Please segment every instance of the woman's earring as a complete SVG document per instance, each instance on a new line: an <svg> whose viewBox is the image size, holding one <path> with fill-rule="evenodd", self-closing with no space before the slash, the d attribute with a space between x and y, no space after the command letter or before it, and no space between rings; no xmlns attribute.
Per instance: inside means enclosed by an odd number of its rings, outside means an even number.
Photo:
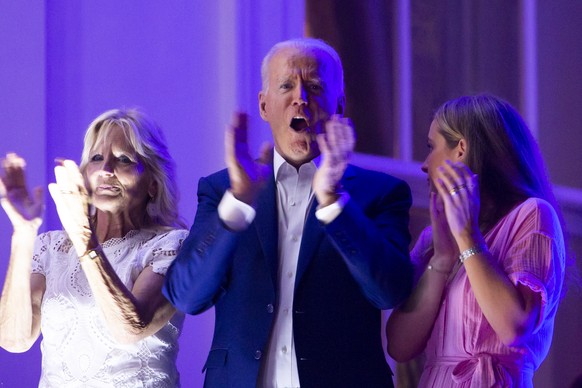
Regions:
<svg viewBox="0 0 582 388"><path fill-rule="evenodd" d="M147 205L146 206L146 211L150 218L153 219L158 217L159 215L158 207L156 203L155 202L153 197L150 197Z"/></svg>

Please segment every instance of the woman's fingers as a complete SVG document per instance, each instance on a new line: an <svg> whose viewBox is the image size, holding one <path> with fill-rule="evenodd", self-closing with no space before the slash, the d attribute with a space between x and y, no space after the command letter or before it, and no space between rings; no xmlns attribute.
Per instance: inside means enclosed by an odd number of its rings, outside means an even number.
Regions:
<svg viewBox="0 0 582 388"><path fill-rule="evenodd" d="M61 189L59 188L58 184L54 183L49 183L48 188L49 192L57 208L58 211L59 209L64 208L63 204L63 201L61 193ZM59 213L60 215L60 210Z"/></svg>
<svg viewBox="0 0 582 388"><path fill-rule="evenodd" d="M71 217L71 211L76 207L72 200L72 192L69 190L65 190L57 183L50 183L48 186L49 192L55 204L60 219L64 226L68 226L66 221Z"/></svg>
<svg viewBox="0 0 582 388"><path fill-rule="evenodd" d="M3 171L0 180L0 197L2 200L2 207L10 219L14 227L27 224L36 226L40 226L43 210L42 189L37 194L36 190L31 196L26 186L26 182L25 169L26 163L24 159L15 153L8 153L0 162Z"/></svg>
<svg viewBox="0 0 582 388"><path fill-rule="evenodd" d="M463 197L468 193L472 193L475 185L473 175L469 168L460 162L454 163L447 160L446 163L441 166L437 169L437 180L435 185L445 201L447 200L452 200L456 197L457 198Z"/></svg>
<svg viewBox="0 0 582 388"><path fill-rule="evenodd" d="M2 180L5 186L5 190L8 191L14 188L21 188L26 186L24 170L26 166L25 160L21 157L14 153L8 153L5 158L2 159L2 167L4 171L3 175Z"/></svg>
<svg viewBox="0 0 582 388"><path fill-rule="evenodd" d="M435 186L444 204L444 211L450 229L454 236L463 231L475 227L478 217L480 204L478 182L478 177L464 164L459 162L455 163L447 161L443 165L438 167L435 174Z"/></svg>
<svg viewBox="0 0 582 388"><path fill-rule="evenodd" d="M89 213L89 198L85 186L83 177L76 163L70 160L65 160L54 168L56 183L49 184L49 190L54 201L62 223L69 234L82 233L89 223L88 217Z"/></svg>
<svg viewBox="0 0 582 388"><path fill-rule="evenodd" d="M70 181L77 187L78 191L86 196L87 192L84 179L77 165L74 161L70 160L64 160L63 165L67 171L69 176Z"/></svg>
<svg viewBox="0 0 582 388"><path fill-rule="evenodd" d="M56 182L60 189L64 193L72 193L76 194L87 195L87 192L82 174L80 172L78 167L74 161L70 160L65 160L59 165L54 167Z"/></svg>

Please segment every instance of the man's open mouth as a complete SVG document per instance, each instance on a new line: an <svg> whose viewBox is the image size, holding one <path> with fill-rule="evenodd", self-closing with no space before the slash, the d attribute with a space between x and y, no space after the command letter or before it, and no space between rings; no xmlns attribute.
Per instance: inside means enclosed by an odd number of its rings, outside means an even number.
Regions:
<svg viewBox="0 0 582 388"><path fill-rule="evenodd" d="M291 121L290 126L294 131L300 132L309 128L309 125L305 118L301 117L293 117Z"/></svg>

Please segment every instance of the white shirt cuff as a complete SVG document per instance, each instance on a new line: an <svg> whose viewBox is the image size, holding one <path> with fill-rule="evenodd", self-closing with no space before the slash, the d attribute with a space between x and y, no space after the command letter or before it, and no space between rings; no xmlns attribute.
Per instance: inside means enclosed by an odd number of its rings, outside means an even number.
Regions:
<svg viewBox="0 0 582 388"><path fill-rule="evenodd" d="M249 205L235 198L231 191L227 190L218 206L218 213L219 217L230 230L237 231L241 231L246 229L251 224L255 217L256 213L255 209Z"/></svg>
<svg viewBox="0 0 582 388"><path fill-rule="evenodd" d="M343 191L337 201L327 206L318 209L315 214L318 220L325 224L331 223L343 210L343 209L350 198L349 194Z"/></svg>

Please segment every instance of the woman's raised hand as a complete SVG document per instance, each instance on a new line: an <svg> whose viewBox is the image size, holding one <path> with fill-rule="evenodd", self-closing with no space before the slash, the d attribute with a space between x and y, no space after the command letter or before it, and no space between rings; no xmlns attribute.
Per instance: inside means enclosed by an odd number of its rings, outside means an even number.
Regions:
<svg viewBox="0 0 582 388"><path fill-rule="evenodd" d="M433 243L434 252L430 262L436 268L441 271L450 272L456 263L459 252L457 245L451 233L448 223L444 208L444 204L442 199L439 194L431 191L429 208L430 212Z"/></svg>
<svg viewBox="0 0 582 388"><path fill-rule="evenodd" d="M8 216L15 230L19 228L28 228L32 229L36 232L41 225L44 206L42 198L42 187L36 187L31 194L26 186L25 169L26 163L23 158L14 153L8 153L1 162L3 173L0 177L0 204Z"/></svg>
<svg viewBox="0 0 582 388"><path fill-rule="evenodd" d="M76 163L71 160L65 160L60 164L55 167L56 183L49 184L49 191L55 203L60 220L70 239L78 255L81 256L87 252L92 235L92 231L89 218L89 212L90 198L87 190L85 186L84 179Z"/></svg>
<svg viewBox="0 0 582 388"><path fill-rule="evenodd" d="M434 184L443 202L446 216L450 231L457 242L462 238L468 237L473 238L480 234L478 220L480 208L480 200L478 182L477 176L462 162L452 162L447 159L446 163L438 168L437 175Z"/></svg>

